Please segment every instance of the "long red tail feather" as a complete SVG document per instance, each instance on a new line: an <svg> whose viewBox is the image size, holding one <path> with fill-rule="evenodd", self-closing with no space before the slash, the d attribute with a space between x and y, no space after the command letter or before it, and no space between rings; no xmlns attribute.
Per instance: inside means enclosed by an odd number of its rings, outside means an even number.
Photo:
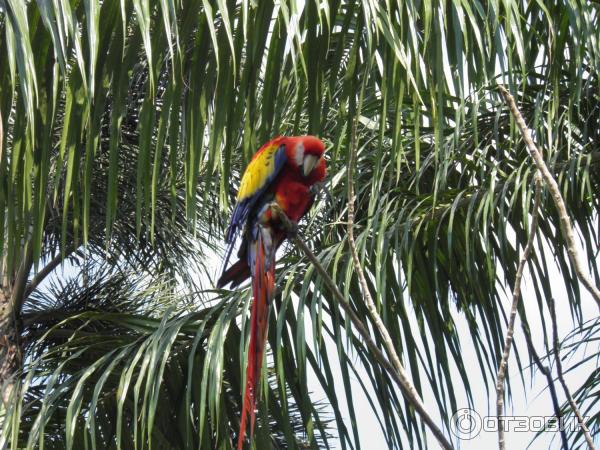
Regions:
<svg viewBox="0 0 600 450"><path fill-rule="evenodd" d="M250 436L253 436L257 400L259 395L259 383L264 350L266 343L269 309L274 289L274 278L275 274L274 253L271 248L265 249L265 245L271 246L271 240L263 240L260 230L251 250L251 261L253 300L251 311L251 320L250 337L246 375L246 385L241 416L240 432L238 439L238 450L242 450L246 430L248 414L250 418Z"/></svg>

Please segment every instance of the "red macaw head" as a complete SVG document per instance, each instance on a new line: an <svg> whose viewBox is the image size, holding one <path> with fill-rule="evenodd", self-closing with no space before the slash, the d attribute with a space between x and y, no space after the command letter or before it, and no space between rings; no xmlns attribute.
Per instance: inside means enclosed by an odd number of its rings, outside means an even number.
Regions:
<svg viewBox="0 0 600 450"><path fill-rule="evenodd" d="M321 181L325 175L325 163L323 157L325 150L325 146L321 140L314 136L306 135L308 136L290 137L286 139L286 155L293 166L306 178L313 178L317 181Z"/></svg>

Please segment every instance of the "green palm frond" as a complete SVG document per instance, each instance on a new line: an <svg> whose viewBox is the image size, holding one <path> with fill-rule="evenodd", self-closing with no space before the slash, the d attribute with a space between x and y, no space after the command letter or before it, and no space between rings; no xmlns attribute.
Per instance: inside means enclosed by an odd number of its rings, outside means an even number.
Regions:
<svg viewBox="0 0 600 450"><path fill-rule="evenodd" d="M446 422L458 405L456 392L464 388L470 401L473 396L462 348L474 346L481 378L490 389L506 331L503 301L515 278L519 249L526 243L534 169L512 119L495 90L497 81L509 86L559 182L597 284L598 192L600 188L600 62L598 4L590 1L474 1L390 2L341 0L301 2L166 0L27 2L0 0L0 109L4 131L0 168L0 251L2 271L12 279L20 267L34 266L32 276L64 258L89 279L87 284L56 279L53 286L34 286L22 312L26 338L23 401L7 414L2 439L60 446L59 436L67 436L69 445L109 446L119 436L122 448L166 445L166 429L177 430L175 446L229 447L236 430L246 329L239 315L248 308L248 290L230 293L211 291L211 260L218 258L220 239L242 168L259 145L276 134L318 134L327 144L329 196L321 198L301 232L361 317L368 317L346 244L346 169L352 124L358 122L356 238L372 296L420 392L432 389L438 404L429 406ZM277 271L281 295L270 318L268 377L256 440L283 446L332 447L330 432L344 449L360 448L352 378L358 378L391 448L427 447L421 423L349 325L309 263L288 247ZM547 265L556 262L564 279L572 318L582 321L580 292L560 234L556 209L544 198L536 253L528 262L539 311L538 319L547 334L544 307L552 292ZM325 411L306 386L309 374L315 375L326 398ZM459 335L456 317L467 320L469 335ZM16 424L21 413L25 419L18 433L6 424Z"/></svg>
<svg viewBox="0 0 600 450"><path fill-rule="evenodd" d="M345 129L347 112L357 94L358 66L368 66L366 111L376 112L375 129L394 142L395 153L405 146L400 143L407 125L415 131L416 168L421 164L419 132L432 128L436 155L442 148L442 136L467 117L463 97L495 80L499 65L513 83L529 84L539 59L543 64L542 79L558 83L562 74L571 74L568 87L573 97L567 108L572 114L583 95L584 64L595 71L599 64L595 45L585 45L597 21L596 9L585 2L531 3L524 11L517 2L465 4L461 2L408 4L401 7L372 2L295 3L247 2L147 2L44 2L37 4L3 0L0 32L5 36L0 52L9 63L2 66L0 99L8 147L15 148L9 160L4 154L0 169L4 184L1 208L7 233L0 248L10 248L22 240L33 242L35 260L40 255L41 230L47 220L45 188L56 168L49 164L52 149L59 148L65 179L63 188L56 184L50 193L55 198L62 193L61 231L87 243L90 233L93 165L103 141L109 140L106 214L107 238L120 212L116 186L119 178L119 144L127 140L127 125L140 133L135 176L135 231L140 236L144 220L155 216L157 183L164 179L154 163L166 151L172 157L166 176L172 184L182 170L186 181L186 210L189 219L196 208L194 189L201 181L223 208L227 208L231 176L261 143L273 134L309 132L337 141ZM553 114L560 105L560 89L549 92ZM10 250L6 261L9 269L19 264ZM154 224L151 220L142 235L153 237ZM46 49L44 55L34 54L33 49Z"/></svg>
<svg viewBox="0 0 600 450"><path fill-rule="evenodd" d="M21 446L32 446L38 441L51 448L66 440L66 448L79 448L90 442L103 449L116 445L128 448L143 442L163 448L231 447L239 426L241 357L245 355L236 318L240 305L240 301L225 297L191 314L173 306L188 303L172 291L170 283L158 283L143 276L95 267L65 283L59 280L34 295L31 307L24 312L24 339L29 357L24 370L30 384L20 402L21 414L11 416L3 425L3 441L8 436L7 429L12 427ZM331 437L327 408L318 401L310 403L315 420L312 436L305 437L302 414L290 389L299 389L295 384L279 385L273 373L267 384L269 409L280 414L260 414L257 437L278 448L301 448L311 441L319 445ZM289 366L292 355L286 355L282 362Z"/></svg>

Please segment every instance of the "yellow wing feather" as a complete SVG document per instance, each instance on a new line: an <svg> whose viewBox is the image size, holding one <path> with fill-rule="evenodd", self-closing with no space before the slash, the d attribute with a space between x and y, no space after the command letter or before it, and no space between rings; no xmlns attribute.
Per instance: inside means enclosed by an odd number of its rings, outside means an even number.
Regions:
<svg viewBox="0 0 600 450"><path fill-rule="evenodd" d="M237 197L237 201L250 197L263 187L275 170L275 155L280 145L279 143L273 143L259 152L255 156L248 165L242 177Z"/></svg>

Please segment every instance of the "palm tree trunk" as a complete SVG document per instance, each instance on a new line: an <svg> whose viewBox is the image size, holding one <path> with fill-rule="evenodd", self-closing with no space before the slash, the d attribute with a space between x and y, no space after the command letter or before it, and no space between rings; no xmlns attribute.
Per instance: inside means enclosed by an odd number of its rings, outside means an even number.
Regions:
<svg viewBox="0 0 600 450"><path fill-rule="evenodd" d="M31 245L26 245L19 269L13 277L5 275L0 279L0 384L2 400L6 406L15 390L17 380L16 373L21 368L22 360L22 351L20 319L21 309L26 296L26 287L29 274L33 264L33 254Z"/></svg>
<svg viewBox="0 0 600 450"><path fill-rule="evenodd" d="M0 262L0 385L2 402L6 405L14 391L15 381L15 373L20 364L20 356L21 354L19 334L14 307L13 297L14 291L14 284L9 283L9 278L5 272L6 266L5 261L3 258ZM0 110L0 159L2 158L4 138L2 114Z"/></svg>
<svg viewBox="0 0 600 450"><path fill-rule="evenodd" d="M21 363L21 347L18 327L11 301L14 291L6 285L0 286L0 386L2 390L2 402L6 405L14 392L16 379L15 375Z"/></svg>

